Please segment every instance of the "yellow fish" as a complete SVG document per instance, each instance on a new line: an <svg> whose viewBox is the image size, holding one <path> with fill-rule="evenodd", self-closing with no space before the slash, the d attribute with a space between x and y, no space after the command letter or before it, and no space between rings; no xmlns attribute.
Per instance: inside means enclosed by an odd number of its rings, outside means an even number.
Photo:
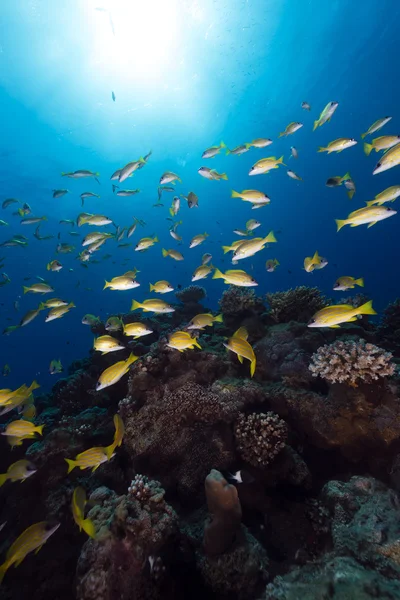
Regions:
<svg viewBox="0 0 400 600"><path fill-rule="evenodd" d="M257 138L247 145L258 148L263 148L268 146L274 142L271 139L267 138Z"/></svg>
<svg viewBox="0 0 400 600"><path fill-rule="evenodd" d="M353 277L349 276L344 276L338 278L332 290L339 291L345 291L348 289L353 289L357 285L364 288L364 279L362 278L357 279Z"/></svg>
<svg viewBox="0 0 400 600"><path fill-rule="evenodd" d="M377 152L384 150L387 150L400 143L400 136L382 136L372 140L370 144L364 142L364 153L368 156L374 150Z"/></svg>
<svg viewBox="0 0 400 600"><path fill-rule="evenodd" d="M111 454L113 453L117 446L121 446L125 430L124 424L122 419L119 414L115 414L113 418L115 429L114 439L112 444L105 449Z"/></svg>
<svg viewBox="0 0 400 600"><path fill-rule="evenodd" d="M391 148L386 152L383 155L377 164L373 171L373 175L383 172L396 166L400 164L400 144L398 144Z"/></svg>
<svg viewBox="0 0 400 600"><path fill-rule="evenodd" d="M222 246L222 248L224 252L224 254L231 251L234 252L245 240L242 239L234 241L230 246Z"/></svg>
<svg viewBox="0 0 400 600"><path fill-rule="evenodd" d="M64 315L70 311L70 309L76 307L74 303L70 302L67 306L63 306L55 308L52 308L47 315L45 319L45 322L49 322L56 319L63 317Z"/></svg>
<svg viewBox="0 0 400 600"><path fill-rule="evenodd" d="M125 360L120 361L112 365L106 369L102 372L96 385L96 391L99 391L117 383L124 375L128 373L131 364L133 364L139 358L131 353L129 357Z"/></svg>
<svg viewBox="0 0 400 600"><path fill-rule="evenodd" d="M273 169L279 168L279 165L284 165L283 160L284 157L282 156L278 159L274 156L268 157L260 160L255 163L251 168L248 174L252 176L260 174L264 174Z"/></svg>
<svg viewBox="0 0 400 600"><path fill-rule="evenodd" d="M140 285L135 279L126 275L121 275L123 276L119 276L112 278L111 282L105 281L104 289L109 288L112 290L124 291L136 288Z"/></svg>
<svg viewBox="0 0 400 600"><path fill-rule="evenodd" d="M218 173L216 170L207 168L208 167L202 167L198 169L198 172L201 176L210 180L228 180L228 176L224 173Z"/></svg>
<svg viewBox="0 0 400 600"><path fill-rule="evenodd" d="M182 254L176 250L172 249L167 250L163 248L162 251L163 258L169 256L175 260L177 261L181 261L185 259L184 258Z"/></svg>
<svg viewBox="0 0 400 600"><path fill-rule="evenodd" d="M78 467L82 470L88 468L92 468L93 473L102 463L106 462L112 458L113 454L103 447L93 447L77 455L74 460L69 459L65 459L68 465L68 473L70 473L74 468Z"/></svg>
<svg viewBox="0 0 400 600"><path fill-rule="evenodd" d="M83 529L91 538L95 538L96 533L94 524L92 520L88 518L86 520L84 517L84 511L86 503L87 503L85 490L79 486L74 489L71 506L72 510L73 517L75 522L78 526L80 531Z"/></svg>
<svg viewBox="0 0 400 600"><path fill-rule="evenodd" d="M212 279L224 279L224 282L229 285L235 285L241 287L252 287L258 285L254 278L242 270L229 270L224 273L217 269L216 268Z"/></svg>
<svg viewBox="0 0 400 600"><path fill-rule="evenodd" d="M294 133L298 130L303 127L303 124L299 122L291 122L286 128L283 132L279 133L279 137L286 136L290 135Z"/></svg>
<svg viewBox="0 0 400 600"><path fill-rule="evenodd" d="M1 434L7 436L9 443L13 442L12 445L20 445L22 440L35 437L35 432L42 436L42 432L45 425L40 425L36 426L31 422L22 419L11 422L7 425L5 431Z"/></svg>
<svg viewBox="0 0 400 600"><path fill-rule="evenodd" d="M271 259L266 261L266 268L267 272L272 272L276 270L277 266L281 265L277 259Z"/></svg>
<svg viewBox="0 0 400 600"><path fill-rule="evenodd" d="M141 307L145 312L166 313L175 312L175 309L164 301L157 299L148 299L140 303L134 300L132 301L131 312Z"/></svg>
<svg viewBox="0 0 400 600"><path fill-rule="evenodd" d="M397 199L400 195L400 185L394 185L377 194L373 200L366 202L367 206L382 205L387 202L391 201L392 202Z"/></svg>
<svg viewBox="0 0 400 600"><path fill-rule="evenodd" d="M329 154L333 152L339 153L346 149L351 147L357 144L356 140L352 138L339 138L329 143L327 147L319 147L317 152L326 152Z"/></svg>
<svg viewBox="0 0 400 600"><path fill-rule="evenodd" d="M221 149L226 148L226 145L222 140L219 146L213 146L205 150L202 155L202 158L212 158L216 156L216 155L220 153Z"/></svg>
<svg viewBox="0 0 400 600"><path fill-rule="evenodd" d="M26 459L22 459L10 465L6 473L0 475L0 488L8 479L12 482L23 481L35 473L36 469L35 465Z"/></svg>
<svg viewBox="0 0 400 600"><path fill-rule="evenodd" d="M197 246L204 242L208 236L207 232L203 234L199 234L193 237L191 241L190 240L189 248L192 248Z"/></svg>
<svg viewBox="0 0 400 600"><path fill-rule="evenodd" d="M153 330L149 329L144 323L138 322L134 322L132 323L124 324L123 329L124 335L138 339L143 336L153 333Z"/></svg>
<svg viewBox="0 0 400 600"><path fill-rule="evenodd" d="M373 315L377 314L372 305L372 301L369 301L359 307L355 308L354 306L345 304L341 305L334 305L323 308L315 314L308 324L308 327L316 328L317 327L324 327L337 328L343 323L356 321L358 315Z"/></svg>
<svg viewBox="0 0 400 600"><path fill-rule="evenodd" d="M52 260L54 261L49 262L46 267L47 269L52 271L57 272L61 270L63 268L61 263L57 260Z"/></svg>
<svg viewBox="0 0 400 600"><path fill-rule="evenodd" d="M395 215L398 212L386 206L368 206L352 212L348 215L347 219L341 220L335 220L337 225L337 232L344 226L349 225L352 227L368 224L368 228L380 221Z"/></svg>
<svg viewBox="0 0 400 600"><path fill-rule="evenodd" d="M52 524L45 522L39 522L29 527L16 539L7 552L5 561L0 567L0 585L7 570L14 564L15 567L19 566L26 556L30 553L34 551L38 552L44 544L58 528L60 524Z"/></svg>
<svg viewBox="0 0 400 600"><path fill-rule="evenodd" d="M109 335L104 335L99 337L94 340L94 344L93 346L94 350L102 352L103 355L108 353L113 352L120 350L125 349L125 346L122 346L118 340L113 337Z"/></svg>
<svg viewBox="0 0 400 600"><path fill-rule="evenodd" d="M40 303L40 307L41 309L50 308L57 308L63 306L67 306L69 302L56 298L52 298L54 299L49 299L44 302Z"/></svg>
<svg viewBox="0 0 400 600"><path fill-rule="evenodd" d="M338 106L338 102L332 101L325 106L325 107L321 113L319 119L315 121L314 122L313 131L327 122L329 122L332 116L336 110Z"/></svg>
<svg viewBox="0 0 400 600"><path fill-rule="evenodd" d="M277 241L272 230L265 238L254 238L251 240L246 240L241 243L235 250L233 254L233 260L241 260L248 257L252 256L258 252L264 249L265 245L269 243L277 242Z"/></svg>
<svg viewBox="0 0 400 600"><path fill-rule="evenodd" d="M196 345L200 350L201 348L196 338L192 338L188 332L182 331L178 331L173 333L169 336L169 340L167 344L168 347L179 350L181 352L182 352L188 349L193 349Z"/></svg>
<svg viewBox="0 0 400 600"><path fill-rule="evenodd" d="M210 313L202 313L204 314L199 314L192 318L187 327L188 330L197 329L204 329L205 327L212 326L216 322L223 323L223 318L222 314L214 316Z"/></svg>
<svg viewBox="0 0 400 600"><path fill-rule="evenodd" d="M365 133L361 134L361 138L363 139L368 135L374 133L384 127L384 126L393 118L389 116L382 118L375 121L369 128Z"/></svg>
<svg viewBox="0 0 400 600"><path fill-rule="evenodd" d="M192 276L191 282L192 280L192 282L206 278L212 271L214 267L211 265L204 264L196 268Z"/></svg>
<svg viewBox="0 0 400 600"><path fill-rule="evenodd" d="M150 291L153 291L157 293L163 294L174 291L174 289L169 282L164 280L160 280L154 284L149 283L150 287Z"/></svg>
<svg viewBox="0 0 400 600"><path fill-rule="evenodd" d="M249 359L250 363L250 374L252 378L255 372L256 364L256 357L253 350L252 346L247 342L248 333L245 327L240 327L228 341L224 346L228 349L237 354L240 363L243 363L243 358Z"/></svg>
<svg viewBox="0 0 400 600"><path fill-rule="evenodd" d="M138 243L135 248L135 251L142 251L146 250L150 247L152 246L159 241L157 236L153 237L154 238L148 237L142 238Z"/></svg>
<svg viewBox="0 0 400 600"><path fill-rule="evenodd" d="M31 292L34 293L39 293L44 294L55 291L52 287L45 283L36 283L29 287L25 286L23 286L23 290L24 294Z"/></svg>
<svg viewBox="0 0 400 600"><path fill-rule="evenodd" d="M244 201L249 202L253 204L260 204L264 205L270 202L270 198L264 193L257 190L244 190L241 192L237 192L234 190L232 190L231 197L234 198L240 198Z"/></svg>
<svg viewBox="0 0 400 600"><path fill-rule="evenodd" d="M317 250L313 257L306 257L304 260L304 268L306 272L310 272L314 271L315 267L321 263L322 259L319 255Z"/></svg>

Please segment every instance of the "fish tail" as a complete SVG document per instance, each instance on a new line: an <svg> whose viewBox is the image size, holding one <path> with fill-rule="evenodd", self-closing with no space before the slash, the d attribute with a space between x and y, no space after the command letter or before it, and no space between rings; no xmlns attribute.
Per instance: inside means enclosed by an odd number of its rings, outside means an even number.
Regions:
<svg viewBox="0 0 400 600"><path fill-rule="evenodd" d="M154 244L155 243L160 241L159 240L157 236L156 235L153 239Z"/></svg>
<svg viewBox="0 0 400 600"><path fill-rule="evenodd" d="M173 209L174 208L169 208L169 212L172 217L176 214L175 213Z"/></svg>
<svg viewBox="0 0 400 600"><path fill-rule="evenodd" d="M284 157L284 155L283 155L277 160L277 164L281 164L285 166L287 166L283 163Z"/></svg>
<svg viewBox="0 0 400 600"><path fill-rule="evenodd" d="M346 226L347 221L346 220L342 220L336 219L335 220L337 227L337 233L345 224Z"/></svg>
<svg viewBox="0 0 400 600"><path fill-rule="evenodd" d="M318 151L319 153L327 151L327 148L323 147L318 147L317 153Z"/></svg>
<svg viewBox="0 0 400 600"><path fill-rule="evenodd" d="M264 242L267 243L277 242L277 240L275 236L273 231L271 231L265 239L264 237Z"/></svg>
<svg viewBox="0 0 400 600"><path fill-rule="evenodd" d="M61 172L61 176L66 176L66 173L65 172Z"/></svg>
<svg viewBox="0 0 400 600"><path fill-rule="evenodd" d="M217 268L216 268L214 273L212 277L212 279L220 279L220 278L224 279L224 276L222 272Z"/></svg>
<svg viewBox="0 0 400 600"><path fill-rule="evenodd" d="M103 290L111 286L110 282L107 282L105 279L105 284L103 288Z"/></svg>
<svg viewBox="0 0 400 600"><path fill-rule="evenodd" d="M140 357L133 355L135 354L131 353L126 362L126 365L129 366L135 362Z"/></svg>
<svg viewBox="0 0 400 600"><path fill-rule="evenodd" d="M227 155L231 154L231 150L228 148L226 148L226 155Z"/></svg>
<svg viewBox="0 0 400 600"><path fill-rule="evenodd" d="M36 381L35 379L29 387L30 392L31 392L36 389L40 388L40 386Z"/></svg>
<svg viewBox="0 0 400 600"><path fill-rule="evenodd" d="M141 307L141 304L135 300L132 300L131 308L131 312L132 311L136 310Z"/></svg>
<svg viewBox="0 0 400 600"><path fill-rule="evenodd" d="M38 309L39 311L47 309L46 305L45 304L41 302L38 307Z"/></svg>
<svg viewBox="0 0 400 600"><path fill-rule="evenodd" d="M348 172L341 178L341 182L343 182L347 180L351 179L351 177L350 172Z"/></svg>
<svg viewBox="0 0 400 600"><path fill-rule="evenodd" d="M280 132L278 136L279 138L284 136L286 134L284 132Z"/></svg>
<svg viewBox="0 0 400 600"><path fill-rule="evenodd" d="M69 459L66 458L65 461L66 461L68 465L68 469L67 474L68 474L77 466L76 461Z"/></svg>
<svg viewBox="0 0 400 600"><path fill-rule="evenodd" d="M228 180L228 177L226 173L222 173L220 176L221 179Z"/></svg>
<svg viewBox="0 0 400 600"><path fill-rule="evenodd" d="M96 532L94 524L92 520L88 518L87 519L83 519L80 524L82 528L87 534L89 536L94 539L96 535Z"/></svg>
<svg viewBox="0 0 400 600"><path fill-rule="evenodd" d="M241 196L242 195L237 192L233 190L232 189L231 196L233 198L240 198Z"/></svg>
<svg viewBox="0 0 400 600"><path fill-rule="evenodd" d="M245 147L248 149L253 145L250 143L245 143Z"/></svg>
<svg viewBox="0 0 400 600"><path fill-rule="evenodd" d="M351 200L353 197L355 193L355 191L353 190L348 190L347 193L349 199Z"/></svg>
<svg viewBox="0 0 400 600"><path fill-rule="evenodd" d="M194 346L195 346L199 348L200 349L202 349L197 339L193 342Z"/></svg>
<svg viewBox="0 0 400 600"><path fill-rule="evenodd" d="M30 288L26 286L23 286L23 293L25 294L29 292L30 290Z"/></svg>
<svg viewBox="0 0 400 600"><path fill-rule="evenodd" d="M364 139L366 137L367 133L363 133L362 135L361 133L361 138Z"/></svg>
<svg viewBox="0 0 400 600"><path fill-rule="evenodd" d="M369 301L362 305L357 309L357 314L362 314L373 315L377 314L375 310L373 309L372 304L372 300Z"/></svg>
<svg viewBox="0 0 400 600"><path fill-rule="evenodd" d="M251 361L250 366L250 373L251 377L253 377L256 367L256 358L255 358Z"/></svg>
<svg viewBox="0 0 400 600"><path fill-rule="evenodd" d="M229 246L222 246L222 247L224 254L228 253L231 249L231 247Z"/></svg>
<svg viewBox="0 0 400 600"><path fill-rule="evenodd" d="M364 152L368 157L373 149L373 145L372 144L364 143L363 148L364 148Z"/></svg>
<svg viewBox="0 0 400 600"><path fill-rule="evenodd" d="M51 269L51 265L49 262L46 267L47 270L49 271Z"/></svg>
<svg viewBox="0 0 400 600"><path fill-rule="evenodd" d="M370 200L372 201L367 201L366 204L368 207L373 206L376 202L376 200Z"/></svg>
<svg viewBox="0 0 400 600"><path fill-rule="evenodd" d="M95 172L95 176L98 177L100 176L100 173L99 172Z"/></svg>
<svg viewBox="0 0 400 600"><path fill-rule="evenodd" d="M221 314L218 315L214 317L214 322L223 322L223 315Z"/></svg>
<svg viewBox="0 0 400 600"><path fill-rule="evenodd" d="M354 281L354 283L360 286L360 287L364 287L364 280L363 278L359 278Z"/></svg>
<svg viewBox="0 0 400 600"><path fill-rule="evenodd" d="M226 144L222 141L221 140L220 147L221 148L227 148Z"/></svg>
<svg viewBox="0 0 400 600"><path fill-rule="evenodd" d="M167 257L168 255L168 251L166 249L162 248L162 253L163 257Z"/></svg>
<svg viewBox="0 0 400 600"><path fill-rule="evenodd" d="M39 435L43 435L43 429L45 425L43 424L38 426L35 429L35 430Z"/></svg>
<svg viewBox="0 0 400 600"><path fill-rule="evenodd" d="M73 308L77 306L73 303L75 302L71 302L68 304L68 308Z"/></svg>
<svg viewBox="0 0 400 600"><path fill-rule="evenodd" d="M8 474L6 473L4 474L0 474L0 487L6 482L8 478Z"/></svg>
<svg viewBox="0 0 400 600"><path fill-rule="evenodd" d="M150 283L149 285L150 287L150 292L155 290L156 288L154 287L156 286Z"/></svg>
<svg viewBox="0 0 400 600"><path fill-rule="evenodd" d="M319 125L319 120L315 120L317 121L314 121L313 130L314 132Z"/></svg>
<svg viewBox="0 0 400 600"><path fill-rule="evenodd" d="M114 442L112 444L104 448L106 454L108 458L109 461L113 455L114 451L116 446Z"/></svg>

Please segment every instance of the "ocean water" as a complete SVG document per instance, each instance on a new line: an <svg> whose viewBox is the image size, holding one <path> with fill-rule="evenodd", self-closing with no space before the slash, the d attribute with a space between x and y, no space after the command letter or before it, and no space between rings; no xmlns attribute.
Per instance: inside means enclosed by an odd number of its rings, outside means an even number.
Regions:
<svg viewBox="0 0 400 600"><path fill-rule="evenodd" d="M41 235L54 235L54 239L38 241L33 235L37 225L22 226L13 206L1 211L0 217L10 224L0 228L0 243L18 233L30 238L26 248L1 248L5 272L12 281L0 288L0 328L15 324L45 297L22 293L22 286L34 283L36 276L44 277L55 289L55 296L74 302L77 306L61 319L45 324L43 312L32 323L1 339L0 367L7 363L12 368L3 385L12 388L35 379L48 391L58 376L49 376L49 361L60 358L65 368L74 360L87 356L94 336L80 321L87 312L105 319L110 315L129 312L132 299L142 300L151 297L148 284L165 278L176 287L191 285L191 276L206 251L213 255L212 263L223 271L233 266L220 247L238 238L231 230L244 227L249 217L261 221L260 236L275 231L278 242L238 265L256 277L259 295L300 285L316 286L337 300L347 294L331 291L338 275L365 277L365 291L379 312L400 293L396 267L400 249L398 215L369 229L362 227L336 232L335 218L343 218L389 186L399 183L400 167L372 176L378 154L364 155L360 136L376 119L389 115L394 119L379 134L400 134L398 37L399 3L388 0L377 1L217 0L2 0L0 10L1 201L12 196L30 204L33 216L47 216L40 228ZM58 224L61 219L75 219L82 210L79 194L88 190L102 197L85 200L84 210L109 216L117 226L130 227L135 216L147 222L128 240L132 245L124 249L110 239L94 257L100 261L83 268L77 258L83 235L99 228L75 227L82 237L71 237L68 226ZM168 169L177 173L183 181L175 186L177 195L193 191L199 196L199 207L190 211L183 200L180 210L182 245L170 237L169 207L174 194L163 194L164 207L155 207L160 176ZM121 187L141 189L135 197L119 198L112 193L110 177L115 170L151 151L149 162ZM270 137L274 143L264 150L253 148L243 156L226 156L224 152L210 161L200 158L205 149L223 140L230 148L258 137ZM271 155L284 156L285 163L303 178L301 182L288 178L285 167L249 179L248 170L259 159ZM135 267L139 269L140 288L124 292L103 290L104 281ZM261 189L271 198L271 204L259 210L231 196L231 190L249 189ZM343 186L331 190L324 185L327 178L349 172L358 191L350 202ZM316 149L339 137L356 138L359 144L336 155L319 154ZM216 311L225 283L210 278L199 283L207 289L206 305ZM325 269L309 274L303 270L303 259L317 251L330 262ZM331 121L313 132L313 122L331 99L340 104ZM94 179L74 180L61 177L61 172L88 169L100 173L98 184ZM227 173L229 181L208 181L197 173L202 165ZM156 234L161 241L144 253L133 252L139 237ZM184 254L183 263L162 257L161 248L176 248ZM278 139L278 134L293 120L305 125L293 135ZM75 253L64 255L54 253L59 241L76 245ZM208 232L206 243L189 250L192 235ZM46 272L46 264L57 257L64 266L60 273ZM281 264L274 273L266 273L265 261L276 257ZM69 188L70 194L53 200L52 189ZM297 147L299 159L289 158L291 145ZM310 113L301 108L302 100L312 104ZM172 294L161 298L174 302ZM104 231L116 231L111 224Z"/></svg>

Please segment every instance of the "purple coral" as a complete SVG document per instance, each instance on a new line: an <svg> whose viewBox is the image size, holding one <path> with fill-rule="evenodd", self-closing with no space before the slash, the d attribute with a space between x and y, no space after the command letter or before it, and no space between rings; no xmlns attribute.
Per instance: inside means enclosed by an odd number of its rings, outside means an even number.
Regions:
<svg viewBox="0 0 400 600"><path fill-rule="evenodd" d="M247 415L240 413L235 425L235 437L238 450L243 459L254 466L267 466L279 453L284 448L288 433L286 423L279 416L272 412L265 413L252 413Z"/></svg>
<svg viewBox="0 0 400 600"><path fill-rule="evenodd" d="M391 362L392 354L370 343L366 343L363 339L356 341L337 341L331 344L320 347L316 353L312 355L311 362L309 369L314 377L319 376L332 383L344 383L356 387L360 382L369 383L380 378L388 377L394 375L396 369L395 365Z"/></svg>

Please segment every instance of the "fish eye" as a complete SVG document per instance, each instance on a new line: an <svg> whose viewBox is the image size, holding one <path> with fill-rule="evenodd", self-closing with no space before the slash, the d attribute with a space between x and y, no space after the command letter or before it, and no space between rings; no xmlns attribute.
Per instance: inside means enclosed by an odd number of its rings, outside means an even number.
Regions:
<svg viewBox="0 0 400 600"><path fill-rule="evenodd" d="M381 164L379 161L376 166L378 168L382 167L381 166Z"/></svg>

